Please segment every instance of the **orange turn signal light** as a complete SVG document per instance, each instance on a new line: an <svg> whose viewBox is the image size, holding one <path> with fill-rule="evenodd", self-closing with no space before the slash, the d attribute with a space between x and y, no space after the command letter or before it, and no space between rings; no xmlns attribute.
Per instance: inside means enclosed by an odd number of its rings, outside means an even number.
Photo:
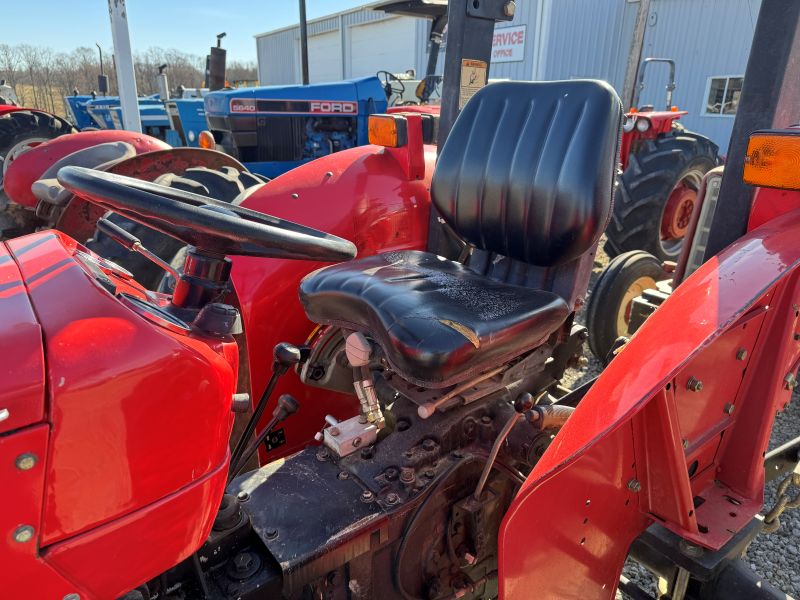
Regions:
<svg viewBox="0 0 800 600"><path fill-rule="evenodd" d="M374 114L369 116L368 123L368 137L369 143L386 147L390 147L394 148L403 146L407 144L407 122L405 118L399 115L381 114Z"/></svg>
<svg viewBox="0 0 800 600"><path fill-rule="evenodd" d="M744 163L743 179L745 183L757 186L796 190L800 190L800 129L776 130L754 132L750 137Z"/></svg>
<svg viewBox="0 0 800 600"><path fill-rule="evenodd" d="M674 105L670 107L670 111L673 112L678 112L679 110L678 106Z"/></svg>
<svg viewBox="0 0 800 600"><path fill-rule="evenodd" d="M216 143L212 133L207 130L202 130L198 135L198 144L200 148L213 150L216 149Z"/></svg>

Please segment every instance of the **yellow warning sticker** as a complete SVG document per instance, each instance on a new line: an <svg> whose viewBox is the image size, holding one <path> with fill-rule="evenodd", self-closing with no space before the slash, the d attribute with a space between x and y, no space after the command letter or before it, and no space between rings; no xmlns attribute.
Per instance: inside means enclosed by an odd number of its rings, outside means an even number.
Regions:
<svg viewBox="0 0 800 600"><path fill-rule="evenodd" d="M487 81L487 63L483 61L468 59L462 59L461 66L460 94L459 101L459 110L463 109L468 100L480 89L486 85Z"/></svg>

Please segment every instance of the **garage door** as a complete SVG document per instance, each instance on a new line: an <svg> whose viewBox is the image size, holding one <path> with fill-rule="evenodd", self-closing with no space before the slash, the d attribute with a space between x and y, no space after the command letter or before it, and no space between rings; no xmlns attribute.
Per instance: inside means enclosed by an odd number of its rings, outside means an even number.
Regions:
<svg viewBox="0 0 800 600"><path fill-rule="evenodd" d="M350 75L354 77L373 75L379 70L386 70L394 73L402 72L415 67L416 18L398 17L383 21L350 27Z"/></svg>
<svg viewBox="0 0 800 600"><path fill-rule="evenodd" d="M309 77L310 83L337 81L342 79L341 44L341 37L338 31L308 37L309 69Z"/></svg>

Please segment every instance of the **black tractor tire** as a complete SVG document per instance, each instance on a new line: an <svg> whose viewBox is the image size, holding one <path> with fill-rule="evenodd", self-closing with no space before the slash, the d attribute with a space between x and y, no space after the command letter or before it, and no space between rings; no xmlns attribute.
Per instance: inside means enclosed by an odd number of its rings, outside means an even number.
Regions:
<svg viewBox="0 0 800 600"><path fill-rule="evenodd" d="M686 131L676 124L670 133L662 135L653 140L642 140L636 145L629 158L628 166L619 179L611 220L606 231L605 251L610 258L632 250L644 250L664 261L677 261L682 243L682 236L671 239L662 239L662 221L670 194L682 182L690 189L697 190L706 172L721 163L717 145L704 136Z"/></svg>
<svg viewBox="0 0 800 600"><path fill-rule="evenodd" d="M240 194L251 186L264 184L264 180L248 172L241 172L231 167L223 167L220 171L203 167L188 168L183 175L168 173L156 178L155 183L176 189L190 192L230 203ZM94 236L85 243L88 248L99 255L118 264L132 273L137 281L147 288L154 290L160 286L164 273L162 269L137 252L130 252L106 235L96 230ZM114 213L109 213L105 217L141 240L142 245L168 263L173 263L184 246L180 241Z"/></svg>
<svg viewBox="0 0 800 600"><path fill-rule="evenodd" d="M27 142L45 141L77 131L70 123L60 117L36 110L18 110L0 115L0 240L16 237L34 231L37 223L34 213L13 204L4 192L4 177L7 169L19 149L23 148Z"/></svg>
<svg viewBox="0 0 800 600"><path fill-rule="evenodd" d="M643 290L654 288L657 281L665 279L666 275L660 260L647 252L637 250L624 253L616 257L605 267L592 290L588 300L586 312L586 321L590 351L605 365L617 339L622 336L629 337L627 326L627 319L630 315L630 305L633 298L639 296Z"/></svg>

